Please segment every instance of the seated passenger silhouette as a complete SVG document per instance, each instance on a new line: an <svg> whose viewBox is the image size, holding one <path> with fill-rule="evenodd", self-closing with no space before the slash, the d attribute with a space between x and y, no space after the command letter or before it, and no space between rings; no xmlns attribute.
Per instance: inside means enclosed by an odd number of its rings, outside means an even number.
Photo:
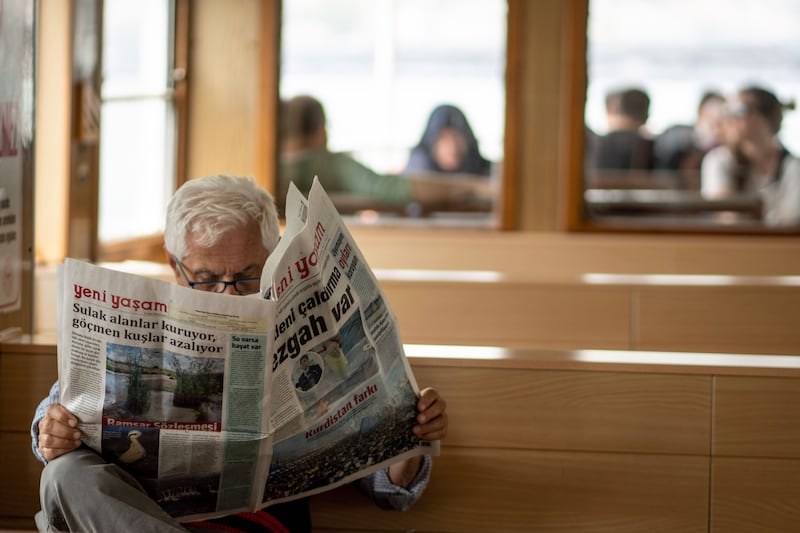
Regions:
<svg viewBox="0 0 800 533"><path fill-rule="evenodd" d="M300 95L283 102L281 106L281 154L278 181L278 193L276 199L279 203L285 200L290 181L294 183L303 194L308 194L314 177L317 176L327 193L354 193L381 203L404 205L414 200L411 181L399 176L379 174L343 152L333 152L328 149L328 137L325 112L321 102L311 96Z"/></svg>
<svg viewBox="0 0 800 533"><path fill-rule="evenodd" d="M711 91L703 94L700 100L694 124L677 124L669 127L656 137L654 141L655 168L665 170L699 172L703 158L708 151L720 144L722 132L722 120L725 104L725 98L719 93Z"/></svg>
<svg viewBox="0 0 800 533"><path fill-rule="evenodd" d="M420 141L412 148L404 173L408 174L429 172L469 174L485 176L490 176L492 163L481 155L478 142L464 113L456 106L449 104L443 104L436 107L431 113Z"/></svg>
<svg viewBox="0 0 800 533"><path fill-rule="evenodd" d="M634 88L610 92L606 98L606 111L608 123L608 134L597 136L594 148L594 158L592 166L595 170L645 170L653 168L653 141L644 129L649 116L650 98L644 90Z"/></svg>

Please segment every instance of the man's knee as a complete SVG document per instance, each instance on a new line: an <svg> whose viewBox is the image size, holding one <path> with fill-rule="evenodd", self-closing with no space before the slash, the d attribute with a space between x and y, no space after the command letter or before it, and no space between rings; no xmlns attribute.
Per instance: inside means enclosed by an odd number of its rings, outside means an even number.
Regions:
<svg viewBox="0 0 800 533"><path fill-rule="evenodd" d="M186 531L150 498L135 478L115 464L106 462L101 456L86 448L82 448L59 457L47 464L42 472L40 490L41 504L50 530L65 531L117 531L121 523L139 524L136 526L131 525L131 530L152 531Z"/></svg>
<svg viewBox="0 0 800 533"><path fill-rule="evenodd" d="M104 464L103 459L95 453L86 449L79 449L63 455L49 462L43 469L40 480L40 491L43 497L46 490L59 490L68 489L71 484L76 483L83 485L87 484L87 466Z"/></svg>
<svg viewBox="0 0 800 533"><path fill-rule="evenodd" d="M102 506L103 497L107 494L116 494L134 487L138 490L143 490L134 479L115 465L108 463L96 453L86 448L80 448L50 461L43 469L40 480L40 503L50 530L61 531L69 531L68 523L76 517L95 512L98 505Z"/></svg>
<svg viewBox="0 0 800 533"><path fill-rule="evenodd" d="M82 475L81 465L85 460L80 456L87 450L77 450L61 456L49 462L42 471L40 482L40 500L43 516L43 521L46 525L48 531L70 531L65 518L65 510L69 509L72 505L70 496L77 493L78 484L85 483L85 479Z"/></svg>

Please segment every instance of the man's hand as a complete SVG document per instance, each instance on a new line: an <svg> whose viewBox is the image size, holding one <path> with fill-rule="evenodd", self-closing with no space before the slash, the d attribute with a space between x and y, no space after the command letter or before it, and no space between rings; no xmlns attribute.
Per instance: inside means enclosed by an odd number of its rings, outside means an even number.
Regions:
<svg viewBox="0 0 800 533"><path fill-rule="evenodd" d="M78 420L73 414L60 404L53 404L48 407L45 417L38 423L39 436L38 441L39 451L46 460L50 461L62 455L78 448L81 444L81 433L77 428Z"/></svg>
<svg viewBox="0 0 800 533"><path fill-rule="evenodd" d="M446 437L448 422L446 412L446 402L439 395L438 391L432 388L427 388L422 390L417 405L418 412L417 419L418 424L413 427L413 431L415 435L425 440L436 440Z"/></svg>
<svg viewBox="0 0 800 533"><path fill-rule="evenodd" d="M445 437L447 432L446 402L439 395L438 391L432 388L423 389L417 404L418 413L417 418L417 424L412 429L415 435L425 440L437 440ZM422 456L418 456L393 464L389 468L388 475L393 484L408 488L416 477L422 462Z"/></svg>

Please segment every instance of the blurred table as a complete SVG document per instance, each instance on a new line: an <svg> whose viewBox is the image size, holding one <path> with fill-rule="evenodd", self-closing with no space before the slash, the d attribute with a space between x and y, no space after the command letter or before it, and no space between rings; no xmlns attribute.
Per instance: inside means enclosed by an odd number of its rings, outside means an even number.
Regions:
<svg viewBox="0 0 800 533"><path fill-rule="evenodd" d="M589 216L634 216L667 215L686 217L720 219L720 215L726 213L723 217L743 221L761 221L761 201L758 196L744 195L721 199L709 199L702 196L699 191L689 190L641 189L587 189L583 195Z"/></svg>

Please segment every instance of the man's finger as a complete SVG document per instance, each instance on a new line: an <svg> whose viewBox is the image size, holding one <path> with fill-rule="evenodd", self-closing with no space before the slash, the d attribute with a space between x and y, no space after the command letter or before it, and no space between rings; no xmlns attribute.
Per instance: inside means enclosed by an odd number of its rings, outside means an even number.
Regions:
<svg viewBox="0 0 800 533"><path fill-rule="evenodd" d="M71 427L77 427L78 423L77 417L76 417L68 410L60 404L52 404L47 409L46 414L46 418L51 418Z"/></svg>

